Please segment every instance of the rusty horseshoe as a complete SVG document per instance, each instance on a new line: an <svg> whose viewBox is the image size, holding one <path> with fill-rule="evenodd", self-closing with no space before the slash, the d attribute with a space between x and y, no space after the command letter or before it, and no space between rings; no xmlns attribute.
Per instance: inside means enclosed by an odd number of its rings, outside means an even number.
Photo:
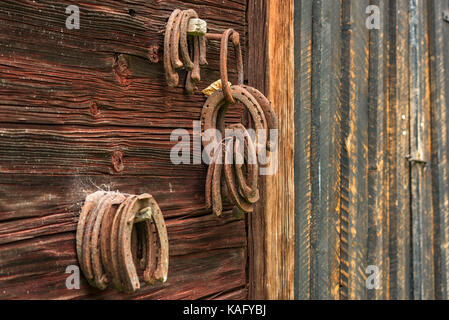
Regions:
<svg viewBox="0 0 449 320"><path fill-rule="evenodd" d="M182 11L176 8L172 13L168 20L165 30L164 49L164 63L166 79L168 86L173 87L177 86L179 82L179 76L176 70L184 68L187 72L187 77L185 87L187 94L192 94L196 88L195 85L201 80L200 71L200 65L207 65L206 52L206 40L205 36L199 35L189 35L188 30L189 20L198 18L198 14L192 9Z"/></svg>
<svg viewBox="0 0 449 320"><path fill-rule="evenodd" d="M81 269L89 284L103 290L111 285L117 289L128 293L137 291L140 287L140 282L137 270L142 270L145 283L154 284L154 279L165 283L168 274L169 252L167 230L162 213L155 199L150 194L134 195L127 195L117 192L107 192L99 191L88 196L82 208L77 227L76 242L77 254Z"/></svg>

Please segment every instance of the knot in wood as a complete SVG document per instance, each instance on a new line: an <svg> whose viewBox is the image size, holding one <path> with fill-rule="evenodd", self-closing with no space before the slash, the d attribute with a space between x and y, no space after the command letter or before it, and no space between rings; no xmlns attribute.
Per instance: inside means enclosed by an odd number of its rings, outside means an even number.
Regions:
<svg viewBox="0 0 449 320"><path fill-rule="evenodd" d="M113 152L112 157L112 163L115 171L118 172L119 172L123 171L124 167L123 160L123 153L120 151L117 150Z"/></svg>

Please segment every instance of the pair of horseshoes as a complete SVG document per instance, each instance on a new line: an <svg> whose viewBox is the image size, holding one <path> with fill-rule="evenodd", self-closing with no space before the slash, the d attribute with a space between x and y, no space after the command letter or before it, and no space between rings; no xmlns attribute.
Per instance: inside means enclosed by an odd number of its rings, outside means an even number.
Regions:
<svg viewBox="0 0 449 320"><path fill-rule="evenodd" d="M134 195L127 195L117 192L108 192L98 191L88 196L84 204L78 221L76 237L76 250L81 269L89 284L102 290L106 289L109 285L113 285L117 290L127 292L134 292L141 288L137 269L143 270L144 281L149 284L154 284L155 280L165 282L167 278L169 253L167 232L162 213L157 203L150 194ZM144 211L148 217L138 222L137 215Z"/></svg>
<svg viewBox="0 0 449 320"><path fill-rule="evenodd" d="M179 81L179 76L177 71L183 68L188 71L187 78L185 86L187 93L192 94L195 89L196 84L201 80L200 69L200 65L207 65L206 54L206 40L204 36L190 36L191 44L191 50L189 50L187 28L190 19L198 18L197 13L191 9L182 11L176 8L170 16L166 26L164 45L164 58L165 74L167 82L170 87L174 87L178 85Z"/></svg>

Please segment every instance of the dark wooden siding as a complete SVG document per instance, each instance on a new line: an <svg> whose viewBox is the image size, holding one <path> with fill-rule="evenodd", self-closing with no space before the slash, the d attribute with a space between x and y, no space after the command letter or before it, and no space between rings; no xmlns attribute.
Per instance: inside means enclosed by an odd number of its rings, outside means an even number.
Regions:
<svg viewBox="0 0 449 320"><path fill-rule="evenodd" d="M448 299L448 237L449 233L448 132L449 117L447 112L449 83L447 73L449 66L449 24L443 20L443 10L449 10L449 0L296 0L295 5L295 114L296 136L295 160L296 216L296 248L295 297L304 299ZM367 5L376 5L381 9L381 30L370 30L365 26ZM366 269L371 264L380 269L380 289L368 290L366 286Z"/></svg>
<svg viewBox="0 0 449 320"><path fill-rule="evenodd" d="M173 165L170 160L170 132L176 128L184 128L192 133L192 121L199 119L204 97L200 92L191 97L184 95L182 87L171 89L165 84L162 54L165 22L173 9L194 8L207 22L212 33L229 28L237 29L245 44L247 25L247 1L165 1L129 0L83 1L79 3L81 14L81 30L67 30L65 9L72 1L39 0L19 1L7 0L0 3L0 299L58 298L137 298L160 299L230 298L243 299L247 297L247 242L245 221L236 219L227 211L222 219L215 218L204 207L204 188L206 165ZM152 193L159 204L167 221L171 255L168 282L151 287L146 286L135 295L119 294L112 290L101 292L82 282L80 291L65 288L66 266L77 263L75 248L75 230L80 208L86 195L99 189L116 190L128 193ZM203 69L200 90L219 78L218 44L212 42L208 54L209 66ZM113 152L122 153L123 171L117 172L114 168ZM149 60L149 54L157 47L159 62Z"/></svg>

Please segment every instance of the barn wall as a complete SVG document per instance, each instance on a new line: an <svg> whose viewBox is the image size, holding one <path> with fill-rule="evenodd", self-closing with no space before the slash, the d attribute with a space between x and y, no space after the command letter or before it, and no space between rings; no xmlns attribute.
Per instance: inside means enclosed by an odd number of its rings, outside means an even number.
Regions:
<svg viewBox="0 0 449 320"><path fill-rule="evenodd" d="M449 118L447 113L449 81L447 75L449 64L449 24L443 20L442 12L449 9L449 0L332 0L320 1L296 0L295 5L295 191L295 297L301 299L448 299L448 236L449 232L448 131ZM380 10L381 25L379 30L369 30L366 26L368 5L377 5ZM368 290L366 284L370 264L379 268L379 290Z"/></svg>
<svg viewBox="0 0 449 320"><path fill-rule="evenodd" d="M177 142L170 142L171 130L182 127L192 133L192 121L199 119L204 97L200 91L219 78L218 43L211 43L208 54L209 66L202 68L202 80L195 95L186 97L182 87L171 89L166 85L162 60L164 26L174 8L193 8L207 21L211 33L234 27L240 34L246 56L247 0L218 1L88 0L79 3L81 13L80 30L67 30L65 8L75 2L59 0L11 0L0 3L0 299L62 299L127 298L146 299L247 298L247 241L245 221L234 217L229 210L220 220L205 209L204 201L205 165L173 165L170 159L170 149ZM170 249L169 282L152 287L146 286L136 294L126 295L110 290L102 292L91 287L83 279L80 290L68 290L65 286L67 265L77 265L75 249L75 231L80 209L86 196L99 189L114 190L132 194L149 193L158 201L167 223ZM237 110L230 115L234 120L240 117ZM235 71L230 80L235 81Z"/></svg>

